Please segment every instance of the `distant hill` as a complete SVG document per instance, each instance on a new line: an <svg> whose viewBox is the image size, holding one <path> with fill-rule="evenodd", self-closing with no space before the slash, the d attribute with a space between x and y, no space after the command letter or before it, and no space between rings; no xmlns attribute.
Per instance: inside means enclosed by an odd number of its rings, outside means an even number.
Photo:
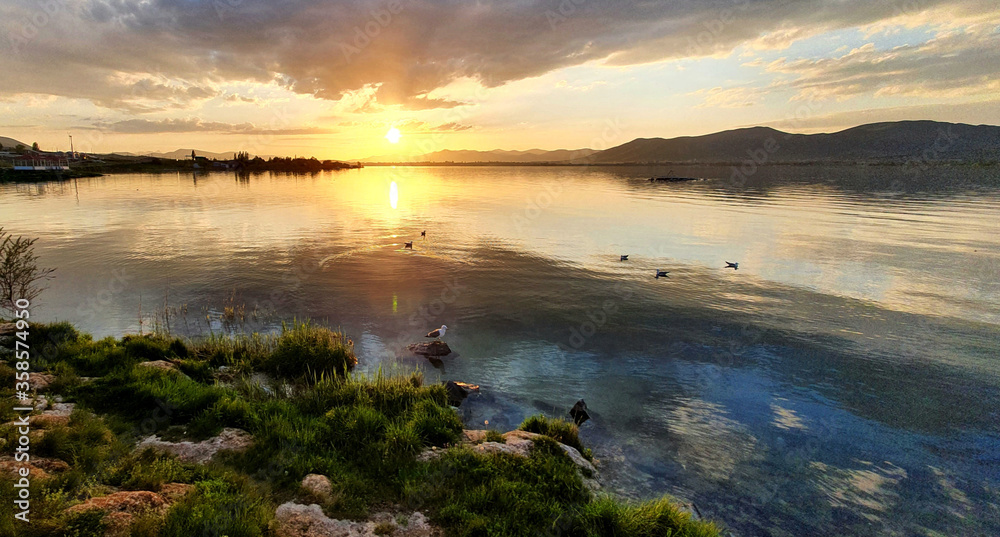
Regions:
<svg viewBox="0 0 1000 537"><path fill-rule="evenodd" d="M4 149L10 149L14 148L18 145L22 145L27 148L31 148L31 144L22 142L15 139L0 136L0 145L2 145Z"/></svg>
<svg viewBox="0 0 1000 537"><path fill-rule="evenodd" d="M919 159L927 151L928 159L937 161L954 160L966 161L997 160L1000 156L1000 127L984 125L978 126L930 121L902 121L868 124L829 134L791 134L767 127L756 127L730 130L707 135L690 137L639 139L596 153L583 160L588 163L599 164L666 162L677 163L701 163L740 162L751 157L750 152L768 151L768 162L859 161L905 162L912 159Z"/></svg>
<svg viewBox="0 0 1000 537"><path fill-rule="evenodd" d="M568 149L552 150L531 149L523 151L509 150L476 151L472 150L444 150L425 154L413 157L394 155L388 155L371 157L361 160L361 162L454 162L458 163L487 162L520 163L558 162L587 157L597 151L590 149L566 150Z"/></svg>
<svg viewBox="0 0 1000 537"><path fill-rule="evenodd" d="M177 150L165 153L146 153L145 155L154 157L172 159L178 160L189 159L193 149L177 149ZM195 155L205 157L209 159L228 160L233 159L236 151L224 152L219 153L194 149ZM272 155L251 155L251 157L256 156L267 159L272 157Z"/></svg>

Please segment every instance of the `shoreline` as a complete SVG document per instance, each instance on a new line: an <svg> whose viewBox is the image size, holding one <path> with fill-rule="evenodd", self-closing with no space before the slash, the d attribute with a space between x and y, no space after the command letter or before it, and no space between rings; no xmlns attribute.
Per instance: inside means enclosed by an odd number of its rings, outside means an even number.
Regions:
<svg viewBox="0 0 1000 537"><path fill-rule="evenodd" d="M22 434L30 444L31 460L2 459L0 481L14 480L8 472L23 472L32 482L30 522L0 520L0 532L27 535L194 535L210 530L229 535L315 535L295 530L302 527L350 526L363 536L536 535L554 529L569 535L648 535L647 531L705 537L723 535L715 523L701 520L696 506L686 507L667 497L636 504L600 492L597 462L579 440L576 424L537 414L510 432L465 429L455 408L462 403L442 384L425 385L421 372L397 376L350 374L358 360L346 335L309 323L284 324L280 335L247 334L185 340L160 333L94 340L66 323L30 324L23 337L32 348L30 400L4 410L0 436L8 446ZM0 363L0 393L15 398L12 341L22 336L0 327L6 363ZM0 500L9 502L14 486L5 482Z"/></svg>

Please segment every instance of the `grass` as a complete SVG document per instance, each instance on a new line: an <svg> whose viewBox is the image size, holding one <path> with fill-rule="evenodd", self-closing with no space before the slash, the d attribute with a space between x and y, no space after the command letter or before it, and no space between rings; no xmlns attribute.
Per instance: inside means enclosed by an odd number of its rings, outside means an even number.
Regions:
<svg viewBox="0 0 1000 537"><path fill-rule="evenodd" d="M563 419L557 419L551 418L541 415L537 415L528 418L520 425L519 429L525 431L544 435L552 438L561 443L577 449L587 460L592 460L592 454L590 450L584 447L579 438L579 431L578 426Z"/></svg>
<svg viewBox="0 0 1000 537"><path fill-rule="evenodd" d="M719 535L714 525L693 521L667 499L634 506L608 498L592 499L576 468L555 441L571 445L589 457L573 423L537 416L527 419L520 428L541 434L529 458L503 454L479 454L458 445L463 426L442 385L425 386L422 374L366 376L350 372L356 362L351 342L343 334L307 323L291 323L277 335L213 336L193 343L156 334L95 341L64 323L32 326L32 337L46 349L41 366L57 377L50 390L79 405L67 424L49 427L31 447L36 455L66 461L70 469L33 482L31 528L15 526L11 516L0 519L0 536L100 535L104 522L94 514L66 516L65 509L83 500L121 490L160 491L167 482L192 484L195 491L171 506L165 516L142 515L128 531L135 536L227 535L232 536L273 536L273 516L277 505L286 501L317 502L331 517L360 519L390 504L423 511L450 536L516 536L525 535L606 536L678 535L704 537ZM136 439L154 432L164 437L197 439L210 437L226 426L249 431L255 443L243 453L229 453L202 467L151 450L135 451ZM334 492L327 499L313 496L300 489L302 477L313 472L329 477ZM14 370L0 362L0 396L10 396ZM265 388L249 378L262 372L285 383L289 390ZM14 489L8 475L0 476L0 501L10 506ZM417 462L416 455L433 445L444 455L433 462ZM8 446L17 440L13 426L0 425L0 443ZM179 370L163 370L138 365L151 359L174 363ZM490 431L487 441L503 441L499 432Z"/></svg>

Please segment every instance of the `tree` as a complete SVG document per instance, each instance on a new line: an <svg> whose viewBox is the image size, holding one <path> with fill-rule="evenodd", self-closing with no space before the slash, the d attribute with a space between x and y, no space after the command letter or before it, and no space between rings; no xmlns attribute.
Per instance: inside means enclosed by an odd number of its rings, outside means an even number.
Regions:
<svg viewBox="0 0 1000 537"><path fill-rule="evenodd" d="M20 236L15 238L0 227L0 308L12 312L17 310L16 302L20 299L26 299L31 302L45 289L39 285L45 280L50 279L55 269L39 268L33 246L37 239L30 239Z"/></svg>
<svg viewBox="0 0 1000 537"><path fill-rule="evenodd" d="M36 142L35 141L32 145L32 150L37 151L39 151L39 144Z"/></svg>

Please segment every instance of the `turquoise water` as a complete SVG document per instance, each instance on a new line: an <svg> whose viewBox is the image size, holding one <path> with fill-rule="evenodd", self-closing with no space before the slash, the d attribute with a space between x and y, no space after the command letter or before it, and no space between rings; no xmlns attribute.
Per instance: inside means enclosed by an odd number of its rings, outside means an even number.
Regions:
<svg viewBox="0 0 1000 537"><path fill-rule="evenodd" d="M151 329L156 322L178 334L195 335L232 328L221 320L226 306L245 311L237 329L273 328L280 319L309 317L347 331L356 342L363 370L422 368L431 379L477 382L484 390L460 408L469 427L512 428L534 412L563 415L578 398L586 399L593 417L580 432L599 460L607 489L639 499L671 492L743 535L989 535L1000 533L1000 363L1000 180L996 169L943 168L918 175L897 167L792 167L763 169L747 181L731 181L728 168L674 168L674 173L708 178L694 183L649 184L648 177L669 171L646 168L438 167L365 169L313 175L119 175L55 184L0 185L0 224L13 233L35 236L42 263L58 270L32 313L37 320L67 320L99 337ZM441 323L456 354L435 365L401 351ZM723 269L724 261L740 261L739 271ZM670 278L654 279L655 269L670 270Z"/></svg>

